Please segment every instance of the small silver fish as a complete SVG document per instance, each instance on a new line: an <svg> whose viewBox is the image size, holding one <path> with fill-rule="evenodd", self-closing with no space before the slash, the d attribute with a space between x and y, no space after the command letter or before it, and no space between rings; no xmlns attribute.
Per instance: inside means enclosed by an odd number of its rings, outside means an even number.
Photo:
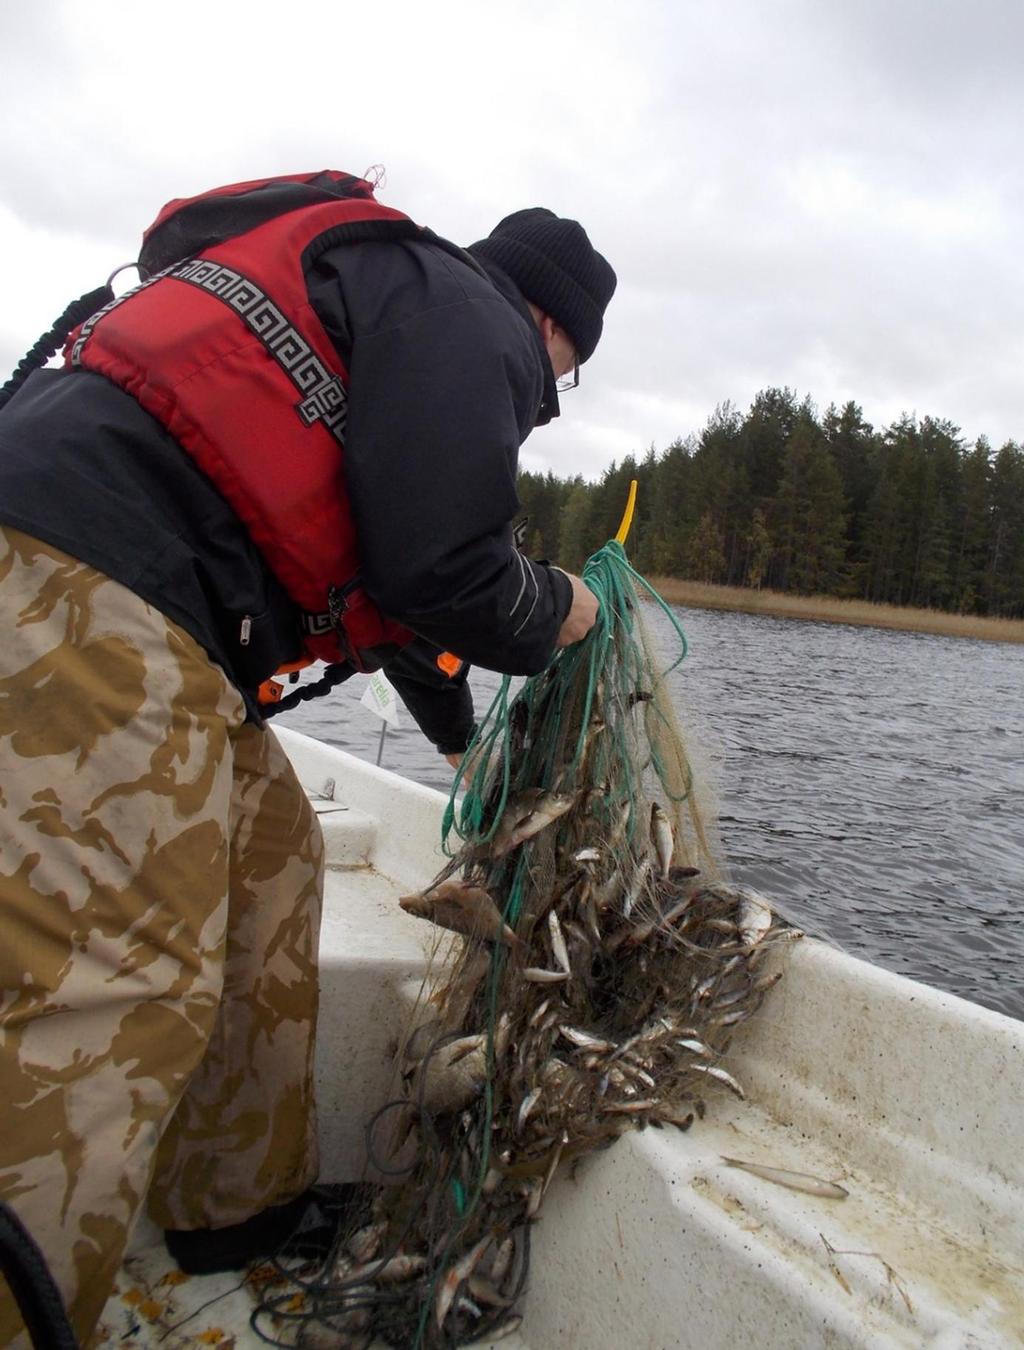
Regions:
<svg viewBox="0 0 1024 1350"><path fill-rule="evenodd" d="M348 1251L357 1263L363 1264L369 1261L376 1255L387 1232L388 1226L387 1221L380 1221L366 1226L355 1233L348 1243Z"/></svg>
<svg viewBox="0 0 1024 1350"><path fill-rule="evenodd" d="M742 1100L746 1100L746 1095L742 1087L736 1079L725 1070L718 1066L694 1064L689 1067L694 1072L699 1072L713 1078L722 1083L732 1091Z"/></svg>
<svg viewBox="0 0 1024 1350"><path fill-rule="evenodd" d="M553 1057L544 1061L539 1070L539 1077L544 1081L553 1085L559 1090L565 1087L567 1082L571 1083L574 1076L572 1070L560 1059Z"/></svg>
<svg viewBox="0 0 1024 1350"><path fill-rule="evenodd" d="M552 950L556 960L566 974L571 974L571 966L565 940L557 913L553 909L548 912L548 922L552 945Z"/></svg>
<svg viewBox="0 0 1024 1350"><path fill-rule="evenodd" d="M460 1286L473 1272L483 1253L493 1240L489 1232L476 1243L472 1249L449 1269L439 1284L435 1304L435 1318L438 1329L442 1327Z"/></svg>
<svg viewBox="0 0 1024 1350"><path fill-rule="evenodd" d="M491 1281L479 1275L471 1275L468 1282L468 1289L474 1300L479 1304L483 1304L490 1307L506 1308L510 1306L513 1301L500 1294Z"/></svg>
<svg viewBox="0 0 1024 1350"><path fill-rule="evenodd" d="M666 878L669 874L674 848L674 842L671 823L667 814L658 802L654 802L651 807L650 826L652 840L654 844L662 877Z"/></svg>
<svg viewBox="0 0 1024 1350"><path fill-rule="evenodd" d="M604 910L611 904L622 888L623 884L620 870L617 868L598 885L592 890L592 898L597 910Z"/></svg>
<svg viewBox="0 0 1024 1350"><path fill-rule="evenodd" d="M647 1027L641 1031L636 1033L625 1041L621 1042L611 1057L613 1061L628 1053L633 1047L644 1039L647 1032Z"/></svg>
<svg viewBox="0 0 1024 1350"><path fill-rule="evenodd" d="M722 1155L722 1159L727 1165L744 1170L762 1179L802 1192L822 1198L837 1199L845 1199L849 1194L848 1190L834 1182L822 1179L809 1174L770 1167L744 1161Z"/></svg>
<svg viewBox="0 0 1024 1350"><path fill-rule="evenodd" d="M350 1280L355 1281L365 1279L369 1281L376 1280L385 1283L396 1283L410 1279L422 1272L426 1264L426 1257L420 1254L406 1253L397 1253L382 1264L376 1261L371 1260L353 1269L350 1274Z"/></svg>
<svg viewBox="0 0 1024 1350"><path fill-rule="evenodd" d="M599 945L601 941L601 931L597 916L597 906L592 891L588 890L585 898L581 901L580 906L590 937Z"/></svg>
<svg viewBox="0 0 1024 1350"><path fill-rule="evenodd" d="M752 997L752 985L748 983L740 987L718 994L713 1001L713 1009L717 1011L732 1007Z"/></svg>
<svg viewBox="0 0 1024 1350"><path fill-rule="evenodd" d="M671 925L687 911L691 903L691 899L689 896L677 902L659 916L658 923L658 927L667 927Z"/></svg>
<svg viewBox="0 0 1024 1350"><path fill-rule="evenodd" d="M542 1179L538 1177L531 1180L528 1184L526 1190L527 1203L525 1209L525 1216L528 1220L534 1218L539 1211L544 1192L544 1184Z"/></svg>
<svg viewBox="0 0 1024 1350"><path fill-rule="evenodd" d="M695 1054L703 1058L709 1058L713 1056L714 1051L698 1038L685 1038L677 1040L677 1044Z"/></svg>
<svg viewBox="0 0 1024 1350"><path fill-rule="evenodd" d="M606 729L606 723L599 718L593 718L584 734L581 761L585 761L589 755L595 741Z"/></svg>
<svg viewBox="0 0 1024 1350"><path fill-rule="evenodd" d="M515 1239L510 1237L503 1240L497 1247L490 1268L490 1279L493 1284L500 1287L508 1273L510 1269L515 1250Z"/></svg>
<svg viewBox="0 0 1024 1350"><path fill-rule="evenodd" d="M612 1113L635 1114L655 1109L661 1105L660 1099L639 1099L634 1101L624 1102L608 1102L603 1106L604 1111Z"/></svg>
<svg viewBox="0 0 1024 1350"><path fill-rule="evenodd" d="M580 849L572 855L572 861L578 864L586 864L600 861L602 855L599 849L592 847L585 847Z"/></svg>
<svg viewBox="0 0 1024 1350"><path fill-rule="evenodd" d="M492 857L497 858L531 838L570 810L577 798L577 794L548 792L542 789L527 789L514 797L508 802L490 847Z"/></svg>
<svg viewBox="0 0 1024 1350"><path fill-rule="evenodd" d="M633 814L633 802L628 799L620 804L611 821L611 827L607 842L610 847L616 845L627 833Z"/></svg>
<svg viewBox="0 0 1024 1350"><path fill-rule="evenodd" d="M562 1036L572 1044L580 1048L598 1052L605 1052L614 1048L611 1042L571 1026L561 1025L559 1029Z"/></svg>
<svg viewBox="0 0 1024 1350"><path fill-rule="evenodd" d="M624 918L628 918L648 883L654 869L653 861L649 856L645 856L637 867L629 889L624 899L622 907L622 914Z"/></svg>
<svg viewBox="0 0 1024 1350"><path fill-rule="evenodd" d="M511 1037L512 1017L507 1010L499 1018L494 1030L493 1043L493 1051L496 1061L504 1058Z"/></svg>
<svg viewBox="0 0 1024 1350"><path fill-rule="evenodd" d="M737 924L731 920L720 917L713 917L702 919L702 926L710 928L714 931L725 933L730 935L738 933Z"/></svg>
<svg viewBox="0 0 1024 1350"><path fill-rule="evenodd" d="M552 1153L551 1159L544 1178L541 1195L545 1194L554 1176L564 1148L569 1141L569 1134L563 1130L561 1137Z"/></svg>
<svg viewBox="0 0 1024 1350"><path fill-rule="evenodd" d="M741 941L749 948L756 946L764 937L771 927L773 916L772 908L767 899L749 887L738 887L739 901L737 912L737 924Z"/></svg>
<svg viewBox="0 0 1024 1350"><path fill-rule="evenodd" d="M706 1026L713 1028L721 1028L736 1025L748 1019L752 1011L752 1006L746 1006L712 1016Z"/></svg>
<svg viewBox="0 0 1024 1350"><path fill-rule="evenodd" d="M570 977L567 971L552 971L534 967L526 967L521 972L524 979L530 982L539 983L554 983L563 982Z"/></svg>
<svg viewBox="0 0 1024 1350"><path fill-rule="evenodd" d="M702 1000L709 998L713 990L722 978L723 972L719 970L713 972L698 983L694 989L694 994L697 1000Z"/></svg>
<svg viewBox="0 0 1024 1350"><path fill-rule="evenodd" d="M622 1071L634 1077L650 1089L656 1088L656 1080L645 1070L640 1066L632 1063L624 1059L621 1063Z"/></svg>
<svg viewBox="0 0 1024 1350"><path fill-rule="evenodd" d="M542 1088L536 1087L523 1099L517 1114L516 1128L517 1134L521 1132L532 1110L542 1095Z"/></svg>

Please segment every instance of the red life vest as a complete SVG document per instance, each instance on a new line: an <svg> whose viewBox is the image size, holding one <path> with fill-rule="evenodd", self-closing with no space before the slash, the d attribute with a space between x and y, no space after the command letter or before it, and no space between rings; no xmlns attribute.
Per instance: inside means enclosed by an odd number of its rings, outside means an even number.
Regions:
<svg viewBox="0 0 1024 1350"><path fill-rule="evenodd" d="M331 172L240 183L166 206L147 233L142 258L167 224L185 210L201 221L213 198L236 197L242 230L172 263L96 313L69 336L65 364L100 373L128 392L171 434L235 509L270 568L302 611L306 652L324 661L352 660L362 669L360 651L387 643L404 645L413 635L378 612L359 584L357 542L342 470L348 373L309 303L303 271L326 249L348 239L414 237L421 233L406 215L376 203L369 183ZM261 220L277 185L327 183L333 187Z"/></svg>

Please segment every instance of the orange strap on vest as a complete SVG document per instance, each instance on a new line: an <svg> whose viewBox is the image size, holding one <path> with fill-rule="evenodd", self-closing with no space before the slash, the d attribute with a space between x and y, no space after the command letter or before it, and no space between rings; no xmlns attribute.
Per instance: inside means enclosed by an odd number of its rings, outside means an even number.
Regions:
<svg viewBox="0 0 1024 1350"><path fill-rule="evenodd" d="M278 703L283 696L285 690L275 677L260 683L257 692L257 699L260 704L269 706ZM444 650L436 658L436 666L451 679L457 676L465 663L453 653ZM315 658L309 657L284 664L275 671L275 676L294 674L314 663Z"/></svg>
<svg viewBox="0 0 1024 1350"><path fill-rule="evenodd" d="M283 686L275 679L268 679L260 684L257 691L257 699L260 704L269 705L276 704L283 695ZM274 675L291 675L313 664L316 658L306 657L283 665L278 668Z"/></svg>
<svg viewBox="0 0 1024 1350"><path fill-rule="evenodd" d="M283 686L273 679L268 679L260 684L257 691L258 704L266 706L276 704L281 698L283 694Z"/></svg>

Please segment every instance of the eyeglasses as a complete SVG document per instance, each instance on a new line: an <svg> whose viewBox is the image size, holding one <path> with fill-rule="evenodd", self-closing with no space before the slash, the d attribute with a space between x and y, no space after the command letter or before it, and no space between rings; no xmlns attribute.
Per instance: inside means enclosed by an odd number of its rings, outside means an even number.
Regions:
<svg viewBox="0 0 1024 1350"><path fill-rule="evenodd" d="M560 393L564 393L579 386L579 360L578 353L574 353L574 361L572 370L561 376L556 379L556 390Z"/></svg>

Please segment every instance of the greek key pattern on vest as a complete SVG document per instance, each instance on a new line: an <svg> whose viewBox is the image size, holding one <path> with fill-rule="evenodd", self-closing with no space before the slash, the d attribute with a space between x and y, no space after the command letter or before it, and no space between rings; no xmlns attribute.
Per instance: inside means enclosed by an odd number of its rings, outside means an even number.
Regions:
<svg viewBox="0 0 1024 1350"><path fill-rule="evenodd" d="M172 271L172 267L168 267L148 278L105 305L83 323L78 336L72 348L70 358L72 367L81 367L81 351L97 323L110 312L145 289L162 279Z"/></svg>
<svg viewBox="0 0 1024 1350"><path fill-rule="evenodd" d="M191 259L167 269L171 277L188 283L216 297L233 309L287 375L302 397L295 410L306 427L321 421L340 443L343 438L347 409L347 392L340 376L329 370L265 292L253 282L237 271L210 260Z"/></svg>

